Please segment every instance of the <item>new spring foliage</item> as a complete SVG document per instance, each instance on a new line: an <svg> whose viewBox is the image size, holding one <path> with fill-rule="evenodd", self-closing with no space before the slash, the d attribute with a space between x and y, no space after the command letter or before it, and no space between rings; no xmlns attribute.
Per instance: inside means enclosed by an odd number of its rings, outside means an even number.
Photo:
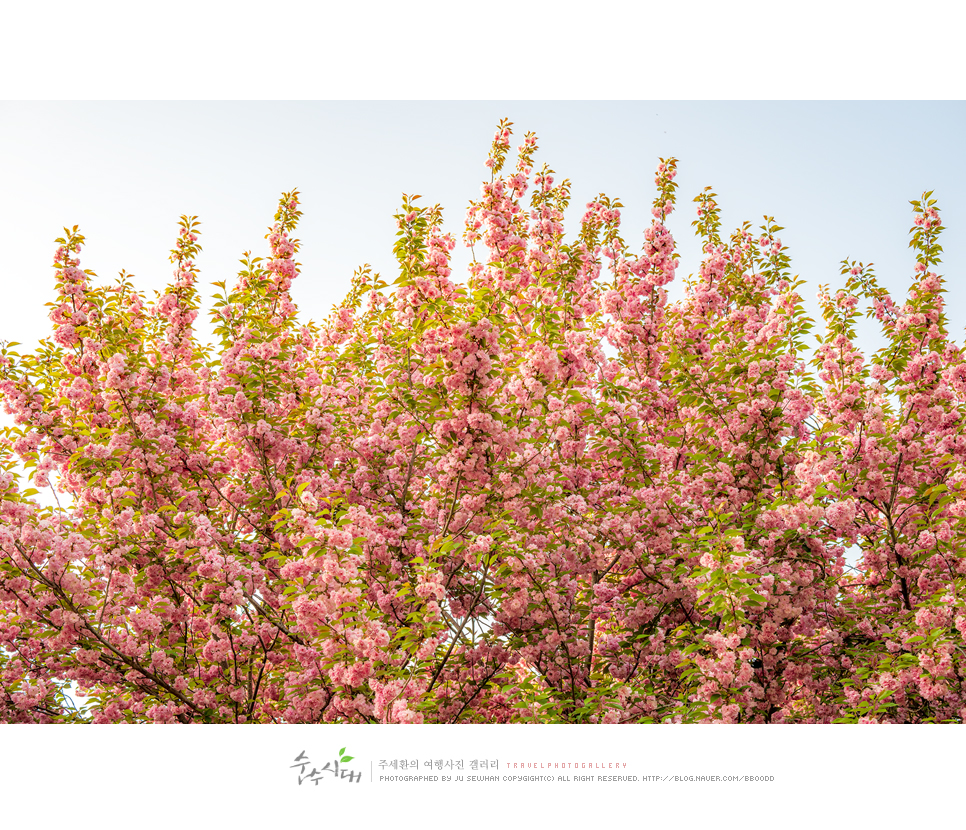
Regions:
<svg viewBox="0 0 966 830"><path fill-rule="evenodd" d="M949 334L939 264L940 215L929 193L914 203L912 283L906 300L893 300L866 264L843 262L841 289L819 292L826 327L817 350L776 221L722 235L715 194L708 188L695 199L704 257L676 303L667 300L680 263L665 221L675 206L675 159L661 160L643 250L633 253L620 232L620 202L601 195L589 204L574 238L563 235L570 183L532 165L537 139L528 133L509 167L510 123L500 122L487 163L492 175L466 214L463 241L474 253L465 279L450 272L455 239L442 229L442 212L404 196L394 250L399 267L392 284L363 267L344 302L321 324L300 321L289 291L298 274L298 192L283 194L261 258L247 255L235 285L215 283L215 345L203 346L192 329L199 311L197 219L182 217L171 286L151 303L125 277L105 288L81 267L77 227L57 241L53 334L33 355L1 350L0 393L16 424L3 435L0 518L0 719L10 722L857 722L960 721L965 712L966 550L965 363ZM855 321L864 309L881 324L886 346L868 356L856 344Z"/></svg>

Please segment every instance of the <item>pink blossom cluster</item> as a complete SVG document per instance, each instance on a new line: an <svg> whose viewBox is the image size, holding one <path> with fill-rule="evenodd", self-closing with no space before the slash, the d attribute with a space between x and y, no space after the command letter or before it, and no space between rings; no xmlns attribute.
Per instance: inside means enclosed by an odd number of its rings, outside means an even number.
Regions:
<svg viewBox="0 0 966 830"><path fill-rule="evenodd" d="M675 206L676 159L660 160L651 222L634 254L621 235L621 202L601 194L587 204L575 238L563 236L571 185L545 166L534 173L535 136L528 134L508 168L512 124L502 121L489 152L490 180L467 211L463 239L473 258L463 282L451 270L455 236L444 229L442 210L404 196L394 249L400 272L391 286L367 266L357 271L347 298L321 324L301 323L290 290L298 276L298 192L283 194L261 258L248 255L232 288L220 281L211 314L218 342L208 349L193 332L199 309L197 220L185 216L172 255L173 283L151 304L124 277L107 288L81 267L76 227L58 241L52 339L31 355L0 349L0 395L15 424L0 439L0 718L9 722L726 722L958 722L966 712L966 470L966 361L950 335L939 267L939 212L929 194L913 204L916 260L909 297L894 300L864 263L843 262L841 288L819 290L826 331L813 351L798 281L773 217L723 237L716 194L707 189L695 199L702 257L678 301L668 299L680 262L667 220ZM855 321L863 310L881 325L885 345L870 355L858 346ZM41 506L36 490L48 491L57 507Z"/></svg>

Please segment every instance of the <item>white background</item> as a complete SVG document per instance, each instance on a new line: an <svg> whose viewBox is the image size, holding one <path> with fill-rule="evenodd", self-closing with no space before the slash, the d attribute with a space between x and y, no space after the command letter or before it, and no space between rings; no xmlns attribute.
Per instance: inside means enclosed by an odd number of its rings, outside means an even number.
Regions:
<svg viewBox="0 0 966 830"><path fill-rule="evenodd" d="M1 338L29 341L41 335L53 238L64 224L80 223L90 242L83 262L105 280L126 267L146 289L162 288L179 213L199 214L205 223L203 278L224 279L244 248L257 249L281 189L304 189L302 306L316 316L335 300L350 268L387 255L394 198L403 190L443 203L456 230L465 201L475 195L495 120L503 115L538 133L550 166L575 180L575 205L602 190L625 199L628 230L642 230L656 154L681 158L681 210L704 184L713 184L726 211L725 226L774 213L810 286L837 278L836 262L846 256L883 262L896 289L909 281L901 257L910 218L907 200L935 187L947 226L947 274L961 272L964 200L961 155L949 151L962 137L962 102L909 106L898 126L887 111L848 107L819 130L791 108L779 122L753 116L706 118L703 126L667 117L668 140L655 134L662 118L643 114L641 125L601 114L636 111L629 102L724 99L961 99L958 29L947 2L922 6L838 1L780 9L773 3L562 4L517 2L508 7L423 2L331 8L287 3L167 3L148 8L125 3L38 3L4 10L0 123ZM134 826L485 827L530 825L702 826L908 826L955 818L960 727L313 727L119 727L7 727L0 767L5 814L43 826ZM332 792L298 785L289 766L299 751L323 758L344 746L363 764L410 755L451 758L493 753L502 760L551 757L626 758L638 775L769 774L775 784L518 784L443 786L369 783ZM359 109L383 119L389 142L343 133L342 145L369 152L369 168L319 140L315 168L303 164L312 144L291 129L297 107L251 104L249 118L224 105L133 105L121 101L384 100L483 101L460 120L434 104L438 121L402 128L418 107L382 105ZM825 175L830 182L820 222L794 198L795 183ZM599 110L524 104L538 100L615 102ZM837 142L848 151L831 172L812 160ZM52 107L50 101L104 101ZM857 186L851 171L875 183Z"/></svg>

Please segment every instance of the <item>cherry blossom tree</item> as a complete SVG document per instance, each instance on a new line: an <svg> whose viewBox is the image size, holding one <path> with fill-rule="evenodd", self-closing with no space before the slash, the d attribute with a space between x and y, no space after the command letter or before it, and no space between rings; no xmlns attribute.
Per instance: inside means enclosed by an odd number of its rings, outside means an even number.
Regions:
<svg viewBox="0 0 966 830"><path fill-rule="evenodd" d="M723 237L716 194L707 189L695 198L703 258L677 302L667 299L680 262L666 220L675 207L676 159L661 159L643 251L632 254L620 233L621 203L602 194L588 204L576 237L567 242L562 225L571 187L546 166L534 173L535 136L527 134L510 166L510 122L497 128L487 164L492 176L467 212L463 240L474 256L463 282L449 268L456 239L443 229L442 211L404 195L394 250L399 272L391 286L367 266L356 272L347 298L320 324L301 322L289 291L298 275L298 192L282 195L263 258L247 255L235 285L214 282L214 344L205 344L193 329L200 309L197 218L182 217L169 289L150 303L123 273L115 285L101 287L79 261L83 238L75 227L57 241L53 336L27 355L6 344L0 354L0 394L14 422L0 443L0 719L9 722L900 722L959 721L964 713L964 560L966 363L949 334L939 273L941 219L929 192L913 204L914 279L906 301L894 301L863 263L844 262L842 289L819 292L826 330L814 350L802 298L774 218ZM864 307L880 324L886 345L867 358L857 343L855 322Z"/></svg>

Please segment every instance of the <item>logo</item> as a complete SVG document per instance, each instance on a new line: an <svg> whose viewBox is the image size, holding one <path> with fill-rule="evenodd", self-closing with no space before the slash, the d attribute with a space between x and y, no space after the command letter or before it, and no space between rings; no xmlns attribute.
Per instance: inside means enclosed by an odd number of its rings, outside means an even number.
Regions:
<svg viewBox="0 0 966 830"><path fill-rule="evenodd" d="M298 784L302 785L305 781L310 781L317 786L321 782L329 780L347 781L351 783L361 783L362 772L348 769L345 765L354 760L354 756L346 754L346 746L339 750L337 759L327 762L320 768L313 765L304 749L294 760L296 762L289 768L298 768ZM326 778L326 773L332 775L331 779ZM311 765L311 772L306 771Z"/></svg>

